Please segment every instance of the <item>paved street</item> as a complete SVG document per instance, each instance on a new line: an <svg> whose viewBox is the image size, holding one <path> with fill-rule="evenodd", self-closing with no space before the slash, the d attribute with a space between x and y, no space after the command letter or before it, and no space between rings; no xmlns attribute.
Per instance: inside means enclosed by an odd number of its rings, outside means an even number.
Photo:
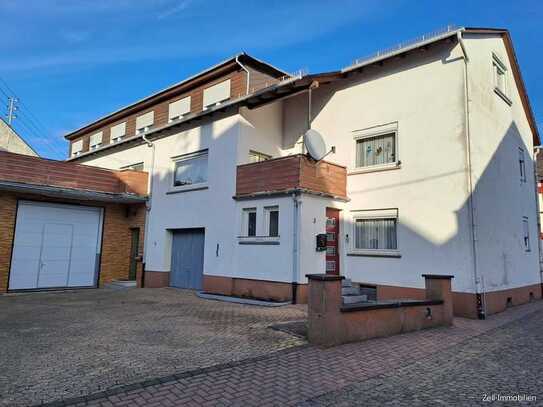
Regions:
<svg viewBox="0 0 543 407"><path fill-rule="evenodd" d="M17 294L0 296L0 406L26 405L90 394L119 386L215 365L269 354L276 351L305 343L302 339L267 327L276 323L305 319L305 306L291 306L270 308L227 303L200 299L191 291L166 288L162 289L138 289L118 291L105 289L68 292Z"/></svg>
<svg viewBox="0 0 543 407"><path fill-rule="evenodd" d="M183 372L153 383L148 382L93 395L85 399L71 400L72 404L83 406L224 406L272 406L295 405L308 406L331 405L383 405L401 406L424 405L480 405L485 394L537 396L538 404L543 398L541 369L543 345L543 302L517 307L483 321L456 319L454 327L434 329L324 349L311 346L301 346L275 352L265 356L191 372Z"/></svg>

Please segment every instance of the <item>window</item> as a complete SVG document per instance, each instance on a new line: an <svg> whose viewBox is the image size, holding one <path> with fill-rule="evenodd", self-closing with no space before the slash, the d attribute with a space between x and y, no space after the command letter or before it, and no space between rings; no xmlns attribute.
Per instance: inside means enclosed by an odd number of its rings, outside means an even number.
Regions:
<svg viewBox="0 0 543 407"><path fill-rule="evenodd" d="M120 169L125 169L139 171L143 171L144 169L144 163L142 162L138 163L137 163L125 166Z"/></svg>
<svg viewBox="0 0 543 407"><path fill-rule="evenodd" d="M529 226L528 217L523 217L523 240L525 251L528 252L530 251L530 243L529 230Z"/></svg>
<svg viewBox="0 0 543 407"><path fill-rule="evenodd" d="M270 237L279 237L279 210L278 206L274 206L270 207L264 207L265 219L265 225L266 235Z"/></svg>
<svg viewBox="0 0 543 407"><path fill-rule="evenodd" d="M256 237L256 230L257 212L256 208L245 208L243 211L242 232L242 236L247 237Z"/></svg>
<svg viewBox="0 0 543 407"><path fill-rule="evenodd" d="M95 150L101 147L102 144L103 132L100 131L100 132L94 134L90 136L90 150Z"/></svg>
<svg viewBox="0 0 543 407"><path fill-rule="evenodd" d="M398 253L397 230L398 209L383 209L381 210L367 210L353 211L353 226L351 242L350 246L353 253L368 254L382 253L384 255L394 255Z"/></svg>
<svg viewBox="0 0 543 407"><path fill-rule="evenodd" d="M111 127L111 141L114 143L120 142L125 136L126 132L126 122L123 122Z"/></svg>
<svg viewBox="0 0 543 407"><path fill-rule="evenodd" d="M171 122L180 118L189 113L191 108L191 96L186 97L176 101L169 104L169 110L168 114L169 122Z"/></svg>
<svg viewBox="0 0 543 407"><path fill-rule="evenodd" d="M222 102L230 98L231 88L231 83L230 79L219 83L203 90L203 104L204 108L206 108Z"/></svg>
<svg viewBox="0 0 543 407"><path fill-rule="evenodd" d="M524 150L523 148L519 148L519 162L520 178L521 182L525 183L526 181L526 171L524 154Z"/></svg>
<svg viewBox="0 0 543 407"><path fill-rule="evenodd" d="M83 148L83 141L84 140L80 139L71 144L71 148L72 156L77 156L81 155Z"/></svg>
<svg viewBox="0 0 543 407"><path fill-rule="evenodd" d="M137 117L136 120L136 134L140 134L146 132L150 129L154 122L154 111L151 111Z"/></svg>
<svg viewBox="0 0 543 407"><path fill-rule="evenodd" d="M334 261L326 261L326 272L335 272L336 270L336 262Z"/></svg>
<svg viewBox="0 0 543 407"><path fill-rule="evenodd" d="M336 254L336 248L332 246L327 246L326 249L326 255L329 256L335 256Z"/></svg>
<svg viewBox="0 0 543 407"><path fill-rule="evenodd" d="M493 65L494 85L494 89L497 94L509 104L511 104L508 93L508 88L507 69L504 63L493 53Z"/></svg>
<svg viewBox="0 0 543 407"><path fill-rule="evenodd" d="M269 155L251 150L250 152L249 150L249 163L255 163L265 161L270 159L273 158Z"/></svg>
<svg viewBox="0 0 543 407"><path fill-rule="evenodd" d="M378 126L355 132L354 136L355 142L355 168L359 169L364 168L370 168L376 166L389 166L398 163L397 144L397 123L390 123L390 124Z"/></svg>
<svg viewBox="0 0 543 407"><path fill-rule="evenodd" d="M197 184L201 184L207 182L208 170L208 152L206 150L201 152L190 154L188 154L174 158L174 178L173 182L175 187L186 186Z"/></svg>

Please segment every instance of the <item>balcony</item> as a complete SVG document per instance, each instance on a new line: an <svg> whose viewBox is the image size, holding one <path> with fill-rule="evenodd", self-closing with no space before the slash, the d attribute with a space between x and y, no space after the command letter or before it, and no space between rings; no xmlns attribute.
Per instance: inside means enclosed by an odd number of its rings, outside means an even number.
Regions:
<svg viewBox="0 0 543 407"><path fill-rule="evenodd" d="M261 162L237 166L236 199L249 198L262 195L270 195L300 191L310 193L343 199L346 199L346 167L324 161L318 162L302 154L298 154L269 160Z"/></svg>

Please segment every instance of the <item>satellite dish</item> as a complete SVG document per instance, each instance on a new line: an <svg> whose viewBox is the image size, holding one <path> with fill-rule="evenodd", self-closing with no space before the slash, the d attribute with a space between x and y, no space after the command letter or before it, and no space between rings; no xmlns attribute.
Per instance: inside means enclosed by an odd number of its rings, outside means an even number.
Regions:
<svg viewBox="0 0 543 407"><path fill-rule="evenodd" d="M323 138L321 134L317 131L313 129L309 129L304 135L304 143L310 156L317 161L322 160L327 154L327 148Z"/></svg>

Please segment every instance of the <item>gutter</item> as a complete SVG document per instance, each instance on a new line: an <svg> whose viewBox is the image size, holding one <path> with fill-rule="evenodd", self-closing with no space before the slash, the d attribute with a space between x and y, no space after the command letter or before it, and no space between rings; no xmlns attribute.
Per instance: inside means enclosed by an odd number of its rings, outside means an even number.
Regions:
<svg viewBox="0 0 543 407"><path fill-rule="evenodd" d="M155 160L155 144L147 138L146 134L142 134L142 139L152 151L151 161L151 165L149 173L149 183L148 200L146 204L146 213L144 228L143 260L142 283L142 288L144 279L146 258L147 248L148 247L147 242L149 234L149 224L150 212L152 207L153 185L154 172Z"/></svg>
<svg viewBox="0 0 543 407"><path fill-rule="evenodd" d="M250 85L250 72L239 60L239 56L238 54L235 58L235 62L247 73L246 90L246 95L249 95Z"/></svg>
<svg viewBox="0 0 543 407"><path fill-rule="evenodd" d="M298 193L294 192L292 195L293 203L293 237L292 260L292 303L295 304L297 303L297 291L298 287L299 265L299 207L301 203L298 198Z"/></svg>

